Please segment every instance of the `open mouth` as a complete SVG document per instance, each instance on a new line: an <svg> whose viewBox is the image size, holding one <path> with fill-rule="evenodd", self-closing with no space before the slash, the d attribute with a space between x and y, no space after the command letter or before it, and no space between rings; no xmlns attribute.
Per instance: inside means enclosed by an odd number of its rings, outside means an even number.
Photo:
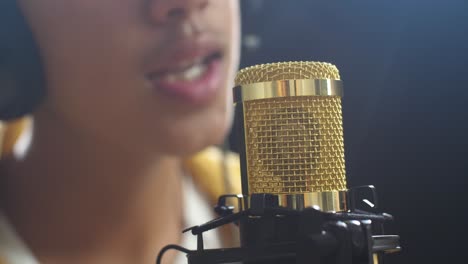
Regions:
<svg viewBox="0 0 468 264"><path fill-rule="evenodd" d="M205 75L209 69L209 65L214 61L218 60L222 58L222 53L218 51L212 53L205 57L200 57L190 60L183 61L179 63L176 67L159 72L149 74L148 79L155 81L160 81L166 83L190 82L201 79Z"/></svg>
<svg viewBox="0 0 468 264"><path fill-rule="evenodd" d="M184 60L180 60L165 69L161 71L152 73L147 76L152 85L153 89L164 92L166 94L184 101L185 102L199 105L209 101L216 97L217 91L223 88L222 81L223 79L222 52L216 51L204 56L194 56Z"/></svg>

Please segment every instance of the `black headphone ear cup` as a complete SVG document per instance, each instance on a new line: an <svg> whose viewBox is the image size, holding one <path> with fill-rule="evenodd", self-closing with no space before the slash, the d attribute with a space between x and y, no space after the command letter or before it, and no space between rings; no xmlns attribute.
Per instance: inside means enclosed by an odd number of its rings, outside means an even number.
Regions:
<svg viewBox="0 0 468 264"><path fill-rule="evenodd" d="M45 83L42 64L37 46L27 23L20 11L15 0L1 0L0 7L0 120L10 120L31 113L34 109L41 101L45 92Z"/></svg>

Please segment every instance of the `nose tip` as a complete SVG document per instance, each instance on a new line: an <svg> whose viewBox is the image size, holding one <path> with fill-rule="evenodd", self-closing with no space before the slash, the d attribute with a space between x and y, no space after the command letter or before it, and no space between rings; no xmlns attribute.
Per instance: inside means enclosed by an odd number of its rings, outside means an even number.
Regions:
<svg viewBox="0 0 468 264"><path fill-rule="evenodd" d="M152 0L150 10L150 15L153 21L157 23L165 23L171 21L184 19L188 17L193 13L201 11L207 7L209 3L209 0Z"/></svg>

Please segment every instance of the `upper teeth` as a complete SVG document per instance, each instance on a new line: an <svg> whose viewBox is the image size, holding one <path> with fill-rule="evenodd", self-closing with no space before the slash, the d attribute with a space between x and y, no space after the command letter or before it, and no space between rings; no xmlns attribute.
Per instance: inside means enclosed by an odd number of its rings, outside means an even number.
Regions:
<svg viewBox="0 0 468 264"><path fill-rule="evenodd" d="M197 63L183 70L174 72L171 72L164 75L163 78L164 79L169 82L174 82L182 80L185 81L191 81L200 78L205 72L207 68L205 64L199 63Z"/></svg>
<svg viewBox="0 0 468 264"><path fill-rule="evenodd" d="M153 79L155 78L163 80L167 82L186 81L192 81L199 78L206 72L207 68L206 62L204 63L202 58L198 58L195 60L190 60L184 61L178 64L178 67L171 70L163 74L155 74L149 76Z"/></svg>
<svg viewBox="0 0 468 264"><path fill-rule="evenodd" d="M202 59L203 58L199 57L194 60L187 60L180 62L178 66L176 67L179 69L184 69L195 64L199 64L202 63Z"/></svg>

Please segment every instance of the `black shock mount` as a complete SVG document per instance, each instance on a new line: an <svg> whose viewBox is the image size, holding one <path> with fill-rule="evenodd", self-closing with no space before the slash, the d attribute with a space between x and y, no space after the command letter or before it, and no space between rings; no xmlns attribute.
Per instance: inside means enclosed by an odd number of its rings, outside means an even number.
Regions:
<svg viewBox="0 0 468 264"><path fill-rule="evenodd" d="M385 235L384 230L384 224L393 220L391 215L378 212L378 205L376 191L373 186L361 186L348 190L348 197L349 210L345 212L339 212L333 213L320 211L320 208L306 208L301 211L279 207L277 196L269 194L255 194L250 196L250 208L242 210L242 201L245 197L241 195L224 195L219 198L215 210L220 217L204 224L186 229L182 232L190 232L197 237L197 250L190 250L171 245L161 251L158 259L159 263L165 250L172 248L180 250L186 253L189 264L208 264L235 263L258 264L284 264L288 263L307 264L384 264L384 255L400 251L399 235ZM230 223L238 225L240 230L241 246L233 248L205 249L203 241L203 233ZM234 198L238 200L239 206L238 212L234 212L235 207L228 205L227 201ZM370 194L370 198L357 199ZM364 204L365 209L358 208Z"/></svg>

